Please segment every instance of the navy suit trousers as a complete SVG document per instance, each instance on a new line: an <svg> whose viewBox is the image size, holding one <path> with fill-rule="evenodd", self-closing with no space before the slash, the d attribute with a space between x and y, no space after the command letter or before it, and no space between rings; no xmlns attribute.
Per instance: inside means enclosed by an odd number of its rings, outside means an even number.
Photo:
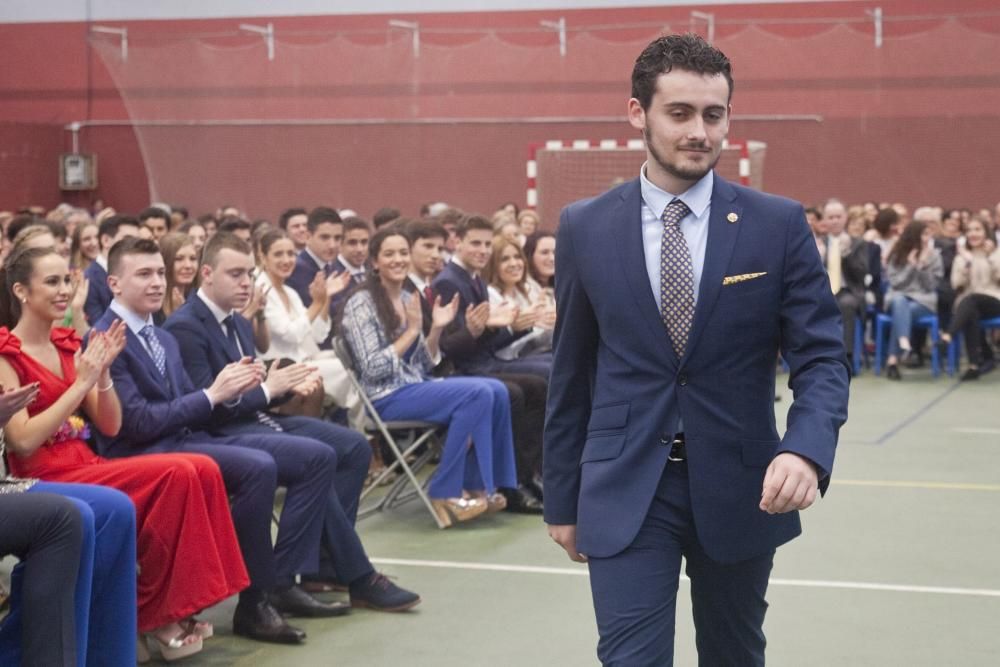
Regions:
<svg viewBox="0 0 1000 667"><path fill-rule="evenodd" d="M314 453L321 442L324 458L332 461L333 476L327 483L322 508L311 510L321 525L320 557L318 567L306 567L298 571L304 574L315 574L324 579L335 579L343 583L348 583L374 571L354 527L360 496L368 470L372 454L368 441L359 433L321 420L304 417L271 415L282 426L283 432L278 432L258 422L247 419L225 425L225 433L240 439L251 434L268 443L282 443L280 447L307 448ZM282 516L289 511L289 496Z"/></svg>
<svg viewBox="0 0 1000 667"><path fill-rule="evenodd" d="M691 593L699 665L715 667L764 666L765 639L762 628L767 604L764 598L775 551L746 561L723 565L711 560L699 544L692 515L686 462L668 462L647 515L636 538L625 550L611 557L589 559L590 578L600 637L597 654L603 664L610 666L668 666L673 664L675 609L682 556L686 562L686 572L691 582Z"/></svg>

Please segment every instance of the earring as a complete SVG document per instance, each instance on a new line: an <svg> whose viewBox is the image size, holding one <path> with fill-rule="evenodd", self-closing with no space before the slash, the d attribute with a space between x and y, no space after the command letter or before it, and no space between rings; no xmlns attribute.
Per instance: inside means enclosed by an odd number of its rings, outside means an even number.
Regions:
<svg viewBox="0 0 1000 667"><path fill-rule="evenodd" d="M26 304L27 298L26 300L26 297L21 299L22 304Z"/></svg>

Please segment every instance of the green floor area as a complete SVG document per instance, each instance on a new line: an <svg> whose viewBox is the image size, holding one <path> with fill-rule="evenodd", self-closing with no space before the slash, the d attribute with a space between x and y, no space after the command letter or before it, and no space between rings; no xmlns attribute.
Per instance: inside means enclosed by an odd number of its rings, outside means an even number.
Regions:
<svg viewBox="0 0 1000 667"><path fill-rule="evenodd" d="M850 421L842 432L833 485L825 498L803 515L805 535L779 550L768 596L770 604L766 625L769 665L796 667L807 665L1000 665L1000 371L963 386L916 370L897 384L867 373L853 383ZM595 665L596 634L585 567L571 563L546 536L541 519L497 514L441 532L421 505L414 503L362 521L359 527L371 556L400 584L419 591L425 601L412 612L397 615L360 611L340 619L296 621L310 634L307 645L281 648L232 638L229 632L233 599L206 614L218 627L202 654L181 664L286 667L293 665L417 665L422 666ZM687 583L681 582L678 613L676 665L696 665ZM776 405L780 425L791 401L790 391L781 388L784 399Z"/></svg>

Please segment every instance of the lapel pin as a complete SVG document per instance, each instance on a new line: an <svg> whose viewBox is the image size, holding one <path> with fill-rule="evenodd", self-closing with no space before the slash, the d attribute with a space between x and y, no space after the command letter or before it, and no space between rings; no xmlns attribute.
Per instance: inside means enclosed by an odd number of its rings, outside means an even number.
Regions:
<svg viewBox="0 0 1000 667"><path fill-rule="evenodd" d="M738 221L739 217L736 212L730 212L727 216L727 221L730 223L735 223Z"/></svg>

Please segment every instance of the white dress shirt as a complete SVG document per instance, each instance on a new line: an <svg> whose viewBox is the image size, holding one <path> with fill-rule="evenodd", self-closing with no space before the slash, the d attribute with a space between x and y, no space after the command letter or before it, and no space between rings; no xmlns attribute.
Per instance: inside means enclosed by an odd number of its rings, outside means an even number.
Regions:
<svg viewBox="0 0 1000 667"><path fill-rule="evenodd" d="M256 282L258 287L269 288L264 309L270 335L270 346L266 353L257 353L264 360L286 358L300 362L319 353L318 344L324 341L330 333L331 320L320 315L310 322L308 317L307 310L298 294L285 283L281 288L288 300L289 308L283 303L280 295L266 272L262 272Z"/></svg>

